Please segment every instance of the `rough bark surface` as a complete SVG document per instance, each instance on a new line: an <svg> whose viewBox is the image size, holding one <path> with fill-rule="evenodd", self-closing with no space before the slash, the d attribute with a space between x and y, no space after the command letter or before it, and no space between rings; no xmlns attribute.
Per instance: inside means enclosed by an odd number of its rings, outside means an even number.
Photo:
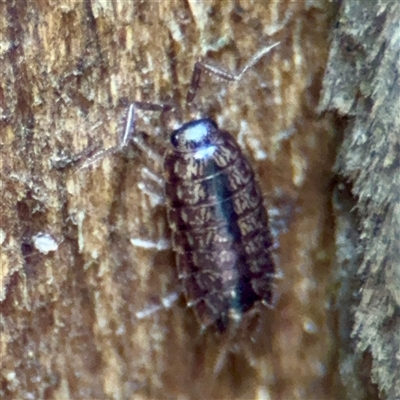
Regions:
<svg viewBox="0 0 400 400"><path fill-rule="evenodd" d="M8 1L0 4L0 68L2 217L1 224L1 398L6 399L256 399L328 399L338 397L341 385L335 383L334 336L328 325L327 295L332 291L330 284L334 232L330 205L332 168L336 143L331 116L318 117L319 92L328 54L328 29L332 11L327 2L180 1ZM277 247L275 255L277 265L285 274L277 284L278 301L275 310L261 309L253 323L230 344L211 332L200 333L198 323L182 298L166 309L161 300L179 291L173 256L163 245L169 236L164 207L139 188L148 183L142 168L158 169L148 155L133 145L103 158L89 168L78 168L90 155L88 149L113 147L121 132L127 101L177 102L183 104L194 62L201 56L236 71L257 50L278 40L281 44L247 73L241 82L231 85L205 75L195 101L199 109L236 136L258 173L272 220ZM168 116L147 112L139 113L137 129L167 139ZM387 286L388 310L395 301L393 287ZM227 349L227 353L216 373L215 365ZM182 119L194 118L187 110ZM139 320L140 312L151 314ZM390 167L395 159L386 159Z"/></svg>
<svg viewBox="0 0 400 400"><path fill-rule="evenodd" d="M336 172L346 184L341 183L338 188L336 200L337 222L337 251L339 292L338 305L342 346L340 368L348 397L352 399L376 398L375 391L370 382L376 383L382 398L393 400L400 399L400 134L400 61L400 4L395 1L362 2L344 1L341 6L334 35L324 82L322 108L333 110L348 118L343 142L336 164Z"/></svg>

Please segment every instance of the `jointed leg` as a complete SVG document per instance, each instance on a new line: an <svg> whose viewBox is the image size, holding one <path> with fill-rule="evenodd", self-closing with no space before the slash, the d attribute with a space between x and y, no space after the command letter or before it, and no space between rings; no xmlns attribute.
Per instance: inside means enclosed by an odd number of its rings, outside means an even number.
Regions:
<svg viewBox="0 0 400 400"><path fill-rule="evenodd" d="M126 120L125 128L122 136L120 139L119 148L125 147L134 132L136 127L135 110L153 111L157 111L162 112L171 110L174 106L167 104L159 104L143 102L133 102L129 107Z"/></svg>
<svg viewBox="0 0 400 400"><path fill-rule="evenodd" d="M138 110L163 112L171 110L174 106L167 104L158 104L143 102L132 102L128 109L124 130L119 140L117 145L105 150L101 150L97 152L89 158L80 166L78 170L86 168L105 157L122 149L128 144L129 140L134 140L140 148L144 149L150 156L152 158L159 159L149 147L145 145L145 140L139 137L135 138L134 134L136 131L136 118L135 111Z"/></svg>

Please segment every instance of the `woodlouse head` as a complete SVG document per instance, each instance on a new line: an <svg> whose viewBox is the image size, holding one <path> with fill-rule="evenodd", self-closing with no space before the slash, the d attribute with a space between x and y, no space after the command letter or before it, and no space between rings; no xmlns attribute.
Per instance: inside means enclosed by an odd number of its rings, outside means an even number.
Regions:
<svg viewBox="0 0 400 400"><path fill-rule="evenodd" d="M216 124L211 119L199 119L201 120L192 121L183 125L183 126L173 132L170 138L171 143L176 150L184 152L210 148L213 144L217 144L218 134L219 130Z"/></svg>

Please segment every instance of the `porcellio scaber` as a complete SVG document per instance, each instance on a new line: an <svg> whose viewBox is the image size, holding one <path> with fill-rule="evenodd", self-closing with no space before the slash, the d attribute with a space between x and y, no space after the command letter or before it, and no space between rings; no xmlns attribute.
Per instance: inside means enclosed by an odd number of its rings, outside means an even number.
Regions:
<svg viewBox="0 0 400 400"><path fill-rule="evenodd" d="M272 243L268 227L268 220L259 186L255 179L252 168L233 137L227 132L219 129L211 119L201 119L187 123L171 134L171 144L166 153L164 162L165 184L169 224L172 231L173 248L176 254L177 264L188 305L193 307L200 322L204 328L214 325L221 332L225 331L231 321L239 322L243 314L259 301L270 304L272 296L271 282L274 275L274 266L270 252Z"/></svg>

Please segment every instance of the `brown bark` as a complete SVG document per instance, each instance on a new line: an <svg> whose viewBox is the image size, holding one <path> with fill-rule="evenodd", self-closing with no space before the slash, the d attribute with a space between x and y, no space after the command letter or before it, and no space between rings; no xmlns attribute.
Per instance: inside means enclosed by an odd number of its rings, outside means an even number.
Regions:
<svg viewBox="0 0 400 400"><path fill-rule="evenodd" d="M2 163L1 286L2 327L1 346L2 398L95 399L216 398L329 399L337 396L341 389L334 384L334 346L328 323L331 311L326 308L334 234L330 205L330 181L336 141L330 116L318 117L316 109L328 49L327 38L331 10L326 3L226 1L175 1L152 2L126 1L102 2L90 1L65 3L10 1L1 4L1 40L2 74L0 91ZM260 179L272 215L277 213L273 230L279 247L275 254L277 266L284 271L284 280L277 282L278 301L275 310L261 310L256 326L241 336L216 375L212 369L225 344L211 332L200 334L198 322L182 300L139 321L136 314L178 289L173 256L169 250L139 248L132 239L155 241L168 237L164 207L153 207L149 197L138 189L143 166L153 167L150 158L133 146L105 158L89 168L77 170L78 155L92 147L107 148L116 144L126 106L124 99L182 103L188 87L194 62L202 55L234 71L257 50L276 41L282 44L257 64L239 84L228 84L204 75L196 101L200 108L240 139ZM165 118L149 113L139 113L138 129L167 136ZM39 242L39 233L49 235L46 242L57 247L46 254ZM250 336L257 338L251 345Z"/></svg>

